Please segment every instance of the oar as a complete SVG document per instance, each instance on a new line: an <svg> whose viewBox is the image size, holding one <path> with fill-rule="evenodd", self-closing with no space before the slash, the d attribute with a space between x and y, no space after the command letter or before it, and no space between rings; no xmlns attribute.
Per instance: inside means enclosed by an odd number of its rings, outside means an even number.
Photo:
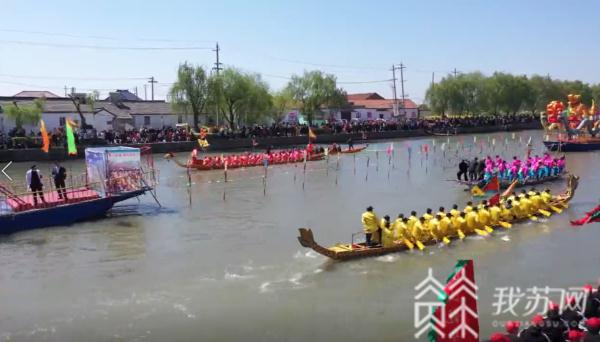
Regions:
<svg viewBox="0 0 600 342"><path fill-rule="evenodd" d="M484 226L485 230L489 233L491 233L495 230L493 228L487 225Z"/></svg>
<svg viewBox="0 0 600 342"><path fill-rule="evenodd" d="M554 206L550 206L551 209L557 213L560 213L558 214L562 213L562 209L559 208Z"/></svg>
<svg viewBox="0 0 600 342"><path fill-rule="evenodd" d="M450 240L448 237L443 237L442 241L443 241L444 244L449 245L451 241Z"/></svg>
<svg viewBox="0 0 600 342"><path fill-rule="evenodd" d="M537 211L547 217L551 216L551 212L547 211L543 209L540 209Z"/></svg>
<svg viewBox="0 0 600 342"><path fill-rule="evenodd" d="M483 236L488 236L489 234L489 233L483 230L477 229L475 229L475 231L478 235Z"/></svg>
<svg viewBox="0 0 600 342"><path fill-rule="evenodd" d="M498 224L507 229L512 227L512 224L507 222L502 221L498 221Z"/></svg>
<svg viewBox="0 0 600 342"><path fill-rule="evenodd" d="M423 250L425 247L425 246L421 241L417 240L416 239L416 244L419 249L419 250Z"/></svg>
<svg viewBox="0 0 600 342"><path fill-rule="evenodd" d="M403 241L406 246L411 250L414 248L414 244L409 240L405 238L404 237Z"/></svg>
<svg viewBox="0 0 600 342"><path fill-rule="evenodd" d="M465 234L462 232L463 231L459 229L458 231L458 235L461 240L463 240L465 238Z"/></svg>

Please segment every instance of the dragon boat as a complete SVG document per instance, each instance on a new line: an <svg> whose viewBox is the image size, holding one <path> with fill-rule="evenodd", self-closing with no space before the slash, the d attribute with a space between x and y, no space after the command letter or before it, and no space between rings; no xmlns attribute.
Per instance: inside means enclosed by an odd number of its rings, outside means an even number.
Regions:
<svg viewBox="0 0 600 342"><path fill-rule="evenodd" d="M527 178L522 181L517 179L516 186L517 187L532 186L555 181L562 179L566 173L564 170L563 172L557 175L550 176L539 178ZM471 181L457 180L453 180L459 184L466 185L470 187L476 186L480 187L484 187L487 182L483 180ZM512 183L513 181L503 180L499 182L500 188L507 189Z"/></svg>
<svg viewBox="0 0 600 342"><path fill-rule="evenodd" d="M193 151L186 163L177 159L175 153L168 153L163 157L168 160L173 160L177 166L203 171L212 170L221 170L225 168L225 160L227 160L227 168L231 169L243 167L256 167L265 165L265 159L268 160L268 165L290 164L304 162L304 150L281 150L273 151L269 154L263 153L248 153L232 155L228 155L223 157L215 156L210 163L207 163L207 159L197 158ZM325 159L325 153L314 153L306 155L306 161L316 161Z"/></svg>
<svg viewBox="0 0 600 342"><path fill-rule="evenodd" d="M376 246L372 247L365 246L365 243L355 243L345 244L339 243L329 247L322 246L315 241L312 230L307 228L299 228L300 235L298 238L299 243L304 247L309 248L322 255L334 260L342 261L359 258L378 256L410 250L406 243L400 242L391 247ZM550 205L564 208L574 195L579 183L579 177L573 175L569 175L566 189L563 193L553 196ZM433 240L423 243L426 245L436 245L438 241ZM516 223L524 221L530 218L519 219L511 222Z"/></svg>
<svg viewBox="0 0 600 342"><path fill-rule="evenodd" d="M344 154L349 154L358 153L364 150L369 146L367 145L363 146L348 149L344 150L331 150L331 149L327 152L331 155Z"/></svg>

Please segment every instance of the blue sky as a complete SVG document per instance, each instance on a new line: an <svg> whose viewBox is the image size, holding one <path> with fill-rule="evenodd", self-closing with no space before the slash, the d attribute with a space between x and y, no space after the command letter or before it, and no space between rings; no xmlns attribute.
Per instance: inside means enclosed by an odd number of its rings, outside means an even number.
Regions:
<svg viewBox="0 0 600 342"><path fill-rule="evenodd" d="M159 81L155 93L157 98L164 98L179 63L185 60L211 68L216 57L211 49L217 40L221 46L221 62L244 70L262 73L273 89L280 89L288 82L284 77L307 70L318 69L337 75L340 85L350 93L376 91L387 97L392 95L390 82L366 83L344 83L387 80L391 78L390 66L401 62L405 64L406 93L420 104L434 72L437 80L454 69L465 72L478 70L488 74L496 70L522 74L549 74L555 78L600 82L600 2L590 1L391 1L354 1L320 0L289 1L241 0L197 1L189 0L147 1L67 1L2 0L2 19L0 23L0 95L11 95L23 89L47 89L63 95L63 86L74 86L81 91L100 89L102 94L113 88L138 88L139 96L144 97L143 78L153 76ZM206 50L149 51L145 50L106 50L24 45L15 42L42 42L55 44L135 47L206 47Z"/></svg>

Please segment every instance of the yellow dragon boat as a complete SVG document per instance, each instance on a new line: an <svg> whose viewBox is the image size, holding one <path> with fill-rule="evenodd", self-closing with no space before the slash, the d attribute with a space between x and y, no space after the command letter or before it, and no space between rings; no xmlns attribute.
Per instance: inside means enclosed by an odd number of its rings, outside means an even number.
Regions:
<svg viewBox="0 0 600 342"><path fill-rule="evenodd" d="M377 246L369 247L363 243L345 244L339 244L329 247L325 247L320 245L315 241L312 230L307 228L299 228L300 235L298 238L299 243L304 247L313 249L316 252L329 258L336 260L346 260L365 257L379 256L385 254L401 252L410 249L406 244L402 242L390 247ZM571 200L574 195L579 183L579 177L573 175L569 175L566 188L564 192L558 195L553 196L550 205L556 207L566 207L567 203ZM434 245L440 242L431 240L423 244ZM529 218L518 220L511 223L528 220Z"/></svg>

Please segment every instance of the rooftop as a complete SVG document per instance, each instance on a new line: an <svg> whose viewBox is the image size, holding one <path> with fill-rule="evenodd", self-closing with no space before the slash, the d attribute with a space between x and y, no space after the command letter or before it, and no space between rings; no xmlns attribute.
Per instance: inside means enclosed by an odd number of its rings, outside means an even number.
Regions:
<svg viewBox="0 0 600 342"><path fill-rule="evenodd" d="M355 107L359 107L373 109L392 109L394 101L393 99L386 99L376 93L362 93L358 94L348 94L347 99L350 104ZM405 99L403 103L401 99L397 100L399 106L405 108L413 109L417 108L416 103L409 99Z"/></svg>
<svg viewBox="0 0 600 342"><path fill-rule="evenodd" d="M22 91L12 96L15 97L20 98L24 97L29 98L29 97L34 98L43 98L41 97L50 98L59 98L60 96L48 91Z"/></svg>

